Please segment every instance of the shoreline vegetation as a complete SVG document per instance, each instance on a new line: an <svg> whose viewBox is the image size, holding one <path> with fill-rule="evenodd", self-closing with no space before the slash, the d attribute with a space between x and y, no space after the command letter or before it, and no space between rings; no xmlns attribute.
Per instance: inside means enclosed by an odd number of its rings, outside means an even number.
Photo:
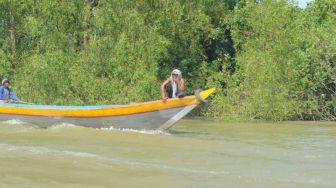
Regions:
<svg viewBox="0 0 336 188"><path fill-rule="evenodd" d="M276 0L253 1L249 0L198 0L194 1L140 0L131 1L109 0L76 0L72 1L34 0L0 0L0 77L10 79L14 90L21 100L33 103L44 104L83 105L139 102L160 99L160 83L167 77L174 68L180 69L186 82L186 93L192 94L195 89L216 87L217 91L208 104L197 110L192 114L219 119L228 119L249 120L254 119L278 121L293 120L336 120L336 0L316 0L303 9L290 1Z"/></svg>

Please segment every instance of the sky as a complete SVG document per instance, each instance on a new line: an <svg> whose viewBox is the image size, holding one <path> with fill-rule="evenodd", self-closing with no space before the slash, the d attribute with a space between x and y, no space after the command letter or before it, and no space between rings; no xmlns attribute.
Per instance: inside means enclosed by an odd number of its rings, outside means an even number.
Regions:
<svg viewBox="0 0 336 188"><path fill-rule="evenodd" d="M307 3L310 2L314 1L312 0L297 0L298 3L301 8L305 8Z"/></svg>

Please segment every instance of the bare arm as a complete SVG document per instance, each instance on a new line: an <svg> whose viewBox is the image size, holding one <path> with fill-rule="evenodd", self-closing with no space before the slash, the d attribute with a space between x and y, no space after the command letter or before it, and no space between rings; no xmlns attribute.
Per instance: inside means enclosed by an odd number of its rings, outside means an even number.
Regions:
<svg viewBox="0 0 336 188"><path fill-rule="evenodd" d="M167 97L166 91L165 90L165 86L169 83L169 79L168 79L164 81L161 86L162 99L166 99Z"/></svg>
<svg viewBox="0 0 336 188"><path fill-rule="evenodd" d="M177 85L180 91L183 92L185 87L184 84L184 80L183 79L178 81L177 80Z"/></svg>

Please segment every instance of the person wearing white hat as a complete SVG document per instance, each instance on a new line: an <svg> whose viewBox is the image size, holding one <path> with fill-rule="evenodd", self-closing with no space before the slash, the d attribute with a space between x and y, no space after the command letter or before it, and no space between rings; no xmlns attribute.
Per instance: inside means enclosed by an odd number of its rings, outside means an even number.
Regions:
<svg viewBox="0 0 336 188"><path fill-rule="evenodd" d="M171 76L162 83L161 87L162 97L163 101L167 101L165 100L169 98L174 98L183 96L184 86L184 80L183 80L181 71L177 69L175 69L171 72Z"/></svg>
<svg viewBox="0 0 336 188"><path fill-rule="evenodd" d="M9 83L10 83L8 79L3 79L2 81L2 85L0 87L0 102L10 102L19 101L18 97L15 94L9 87Z"/></svg>

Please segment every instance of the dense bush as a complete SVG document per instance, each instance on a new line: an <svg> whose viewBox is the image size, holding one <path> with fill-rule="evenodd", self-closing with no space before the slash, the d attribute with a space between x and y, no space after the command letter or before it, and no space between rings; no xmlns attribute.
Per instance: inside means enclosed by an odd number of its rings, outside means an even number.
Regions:
<svg viewBox="0 0 336 188"><path fill-rule="evenodd" d="M0 77L11 78L14 89L23 101L46 104L97 104L139 102L160 98L160 85L174 67L181 69L186 80L187 93L192 93L196 88L217 87L217 93L211 98L211 104L203 107L200 113L212 117L232 119L258 119L281 120L312 119L335 120L336 110L336 20L336 2L332 0L316 0L304 9L285 1L266 0L262 1L210 0L185 1L143 0L128 1L110 0L77 0L73 1L29 0L0 0Z"/></svg>

